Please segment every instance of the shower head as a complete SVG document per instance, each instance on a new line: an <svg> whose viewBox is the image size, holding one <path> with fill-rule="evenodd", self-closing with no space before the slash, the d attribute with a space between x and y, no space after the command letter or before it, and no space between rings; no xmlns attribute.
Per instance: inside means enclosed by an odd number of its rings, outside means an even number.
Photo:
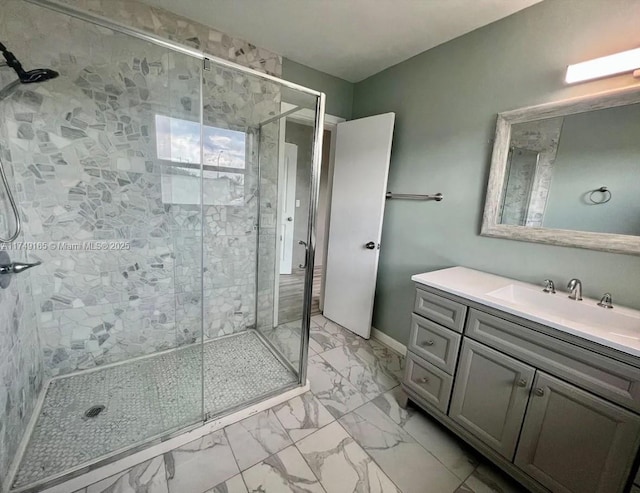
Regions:
<svg viewBox="0 0 640 493"><path fill-rule="evenodd" d="M59 76L59 73L51 69L35 69L28 71L23 71L22 73L18 73L20 82L23 83L30 83L41 82L55 78Z"/></svg>
<svg viewBox="0 0 640 493"><path fill-rule="evenodd" d="M17 74L21 83L32 83L41 82L52 79L58 76L59 73L50 69L34 69L29 71L25 71L20 63L12 52L8 51L6 47L0 42L0 50L6 61L6 65L12 68Z"/></svg>

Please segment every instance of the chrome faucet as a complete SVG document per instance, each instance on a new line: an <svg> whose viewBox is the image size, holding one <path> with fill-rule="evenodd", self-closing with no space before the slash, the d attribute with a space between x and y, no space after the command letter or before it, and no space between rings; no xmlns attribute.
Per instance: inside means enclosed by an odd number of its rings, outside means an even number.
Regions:
<svg viewBox="0 0 640 493"><path fill-rule="evenodd" d="M571 293L568 298L578 301L582 301L582 284L580 280L576 278L574 278L569 281L568 286L567 286Z"/></svg>
<svg viewBox="0 0 640 493"><path fill-rule="evenodd" d="M553 280L549 279L545 279L544 282L544 286L543 292L552 294L556 294L555 286Z"/></svg>
<svg viewBox="0 0 640 493"><path fill-rule="evenodd" d="M597 305L604 308L611 309L613 308L612 299L612 297L610 293L605 293L602 297L600 301Z"/></svg>

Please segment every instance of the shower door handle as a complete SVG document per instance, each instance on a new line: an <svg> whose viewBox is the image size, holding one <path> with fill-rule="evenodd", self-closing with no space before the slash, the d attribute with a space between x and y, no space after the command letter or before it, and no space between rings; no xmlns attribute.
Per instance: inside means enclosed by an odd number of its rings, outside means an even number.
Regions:
<svg viewBox="0 0 640 493"><path fill-rule="evenodd" d="M307 267L308 247L307 243L304 241L299 239L298 244L304 246L305 248L305 260L304 264L299 264L299 268L302 269L306 269Z"/></svg>
<svg viewBox="0 0 640 493"><path fill-rule="evenodd" d="M364 245L366 249L370 249L371 250L375 249L375 245L376 246L374 242L370 241Z"/></svg>

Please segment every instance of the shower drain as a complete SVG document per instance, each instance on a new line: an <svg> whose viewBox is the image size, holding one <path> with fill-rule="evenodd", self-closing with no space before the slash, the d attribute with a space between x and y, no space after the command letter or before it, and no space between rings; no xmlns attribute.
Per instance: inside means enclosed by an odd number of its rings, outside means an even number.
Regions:
<svg viewBox="0 0 640 493"><path fill-rule="evenodd" d="M92 418L96 417L105 409L105 405L96 405L91 407L85 411L84 416L88 418Z"/></svg>

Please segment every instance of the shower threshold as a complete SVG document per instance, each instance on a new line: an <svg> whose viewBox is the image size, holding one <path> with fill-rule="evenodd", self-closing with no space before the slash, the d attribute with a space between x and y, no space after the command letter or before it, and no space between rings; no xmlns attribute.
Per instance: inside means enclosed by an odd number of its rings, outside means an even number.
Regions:
<svg viewBox="0 0 640 493"><path fill-rule="evenodd" d="M204 391L204 415L211 418L298 383L298 377L286 363L272 351L254 329L236 334L147 357L54 379L50 382L12 484L12 491L35 491L87 471L94 464L117 452L138 447L142 444L203 421L202 397Z"/></svg>

